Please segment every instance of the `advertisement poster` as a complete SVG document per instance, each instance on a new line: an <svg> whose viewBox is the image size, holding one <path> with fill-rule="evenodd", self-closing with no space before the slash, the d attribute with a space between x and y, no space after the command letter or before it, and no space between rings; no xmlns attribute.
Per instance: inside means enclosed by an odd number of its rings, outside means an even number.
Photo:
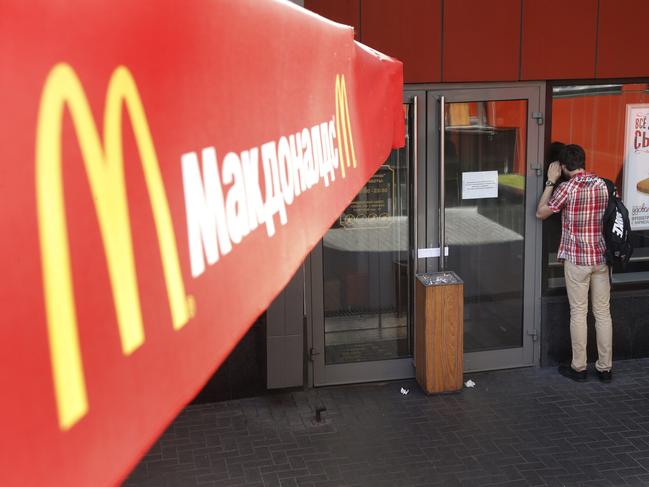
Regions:
<svg viewBox="0 0 649 487"><path fill-rule="evenodd" d="M629 211L630 222L633 230L642 230L649 229L649 104L629 104L627 107L625 137L625 148L623 193L623 200Z"/></svg>

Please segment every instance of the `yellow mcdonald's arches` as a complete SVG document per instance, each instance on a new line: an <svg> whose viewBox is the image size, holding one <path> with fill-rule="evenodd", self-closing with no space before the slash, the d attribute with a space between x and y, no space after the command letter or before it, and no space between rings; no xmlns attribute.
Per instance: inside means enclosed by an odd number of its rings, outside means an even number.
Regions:
<svg viewBox="0 0 649 487"><path fill-rule="evenodd" d="M348 168L351 165L355 168L357 164L353 141L346 86L344 75L336 75L335 94L336 122L336 132L340 165L342 176L346 178L345 164Z"/></svg>
<svg viewBox="0 0 649 487"><path fill-rule="evenodd" d="M172 320L174 329L179 329L189 320L193 305L185 294L171 216L155 150L142 103L135 83L127 68L119 67L112 73L105 101L103 145L82 86L75 72L69 65L62 63L52 68L44 85L38 117L36 140L36 196L46 312L53 378L60 428L69 429L88 412L88 402L77 327L63 189L61 142L64 108L68 108L77 136L96 211L108 269L123 353L128 356L144 343L144 335L125 185L121 119L123 104L129 114L138 148L155 224Z"/></svg>

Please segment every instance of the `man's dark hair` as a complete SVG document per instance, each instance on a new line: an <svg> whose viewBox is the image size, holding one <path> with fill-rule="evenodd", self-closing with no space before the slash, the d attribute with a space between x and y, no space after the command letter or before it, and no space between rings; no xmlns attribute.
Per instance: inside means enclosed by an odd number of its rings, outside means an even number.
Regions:
<svg viewBox="0 0 649 487"><path fill-rule="evenodd" d="M559 152L559 160L561 164L565 166L568 171L574 171L578 169L585 169L585 152L581 146L574 144L568 144Z"/></svg>

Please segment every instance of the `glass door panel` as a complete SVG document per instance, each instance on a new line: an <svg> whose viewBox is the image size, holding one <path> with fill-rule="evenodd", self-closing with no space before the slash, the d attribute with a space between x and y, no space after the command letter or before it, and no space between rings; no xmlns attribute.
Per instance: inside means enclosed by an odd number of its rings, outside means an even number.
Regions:
<svg viewBox="0 0 649 487"><path fill-rule="evenodd" d="M465 352L522 347L525 211L527 119L528 105L527 100L499 100L449 103L445 104L445 233L449 254L446 260L446 267L457 272L465 282L464 336Z"/></svg>
<svg viewBox="0 0 649 487"><path fill-rule="evenodd" d="M416 96L403 105L406 119L406 145L403 149L394 150L325 234L320 245L312 252L311 260L314 303L313 316L313 358L314 384L319 385L410 377L414 375L412 364L412 298L413 286L411 241L412 237L412 167Z"/></svg>
<svg viewBox="0 0 649 487"><path fill-rule="evenodd" d="M409 267L408 170L405 150L394 151L385 164L380 167L323 238L324 319L325 363L332 364L392 359L410 355L409 310Z"/></svg>
<svg viewBox="0 0 649 487"><path fill-rule="evenodd" d="M440 215L439 246L448 248L448 255L439 258L437 268L455 271L464 282L464 371L482 370L533 364L535 311L534 304L536 257L535 233L538 226L534 217L535 193L527 189L538 184L534 161L538 155L541 130L531 115L540 110L540 89L522 88L460 89L429 93L429 121L435 129L431 133L432 162L437 165L437 182L432 185L439 188L439 198L431 198L429 216Z"/></svg>

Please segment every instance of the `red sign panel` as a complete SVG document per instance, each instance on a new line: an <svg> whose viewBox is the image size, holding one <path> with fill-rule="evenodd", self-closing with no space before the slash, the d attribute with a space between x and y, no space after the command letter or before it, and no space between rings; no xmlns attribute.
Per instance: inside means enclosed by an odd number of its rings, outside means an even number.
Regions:
<svg viewBox="0 0 649 487"><path fill-rule="evenodd" d="M351 29L325 20L289 4L271 0L130 2L23 2L13 0L0 6L0 265L2 429L0 474L2 485L107 485L122 479L156 437L215 371L251 324L281 290L305 256L395 146L403 145L402 64L354 42Z"/></svg>

